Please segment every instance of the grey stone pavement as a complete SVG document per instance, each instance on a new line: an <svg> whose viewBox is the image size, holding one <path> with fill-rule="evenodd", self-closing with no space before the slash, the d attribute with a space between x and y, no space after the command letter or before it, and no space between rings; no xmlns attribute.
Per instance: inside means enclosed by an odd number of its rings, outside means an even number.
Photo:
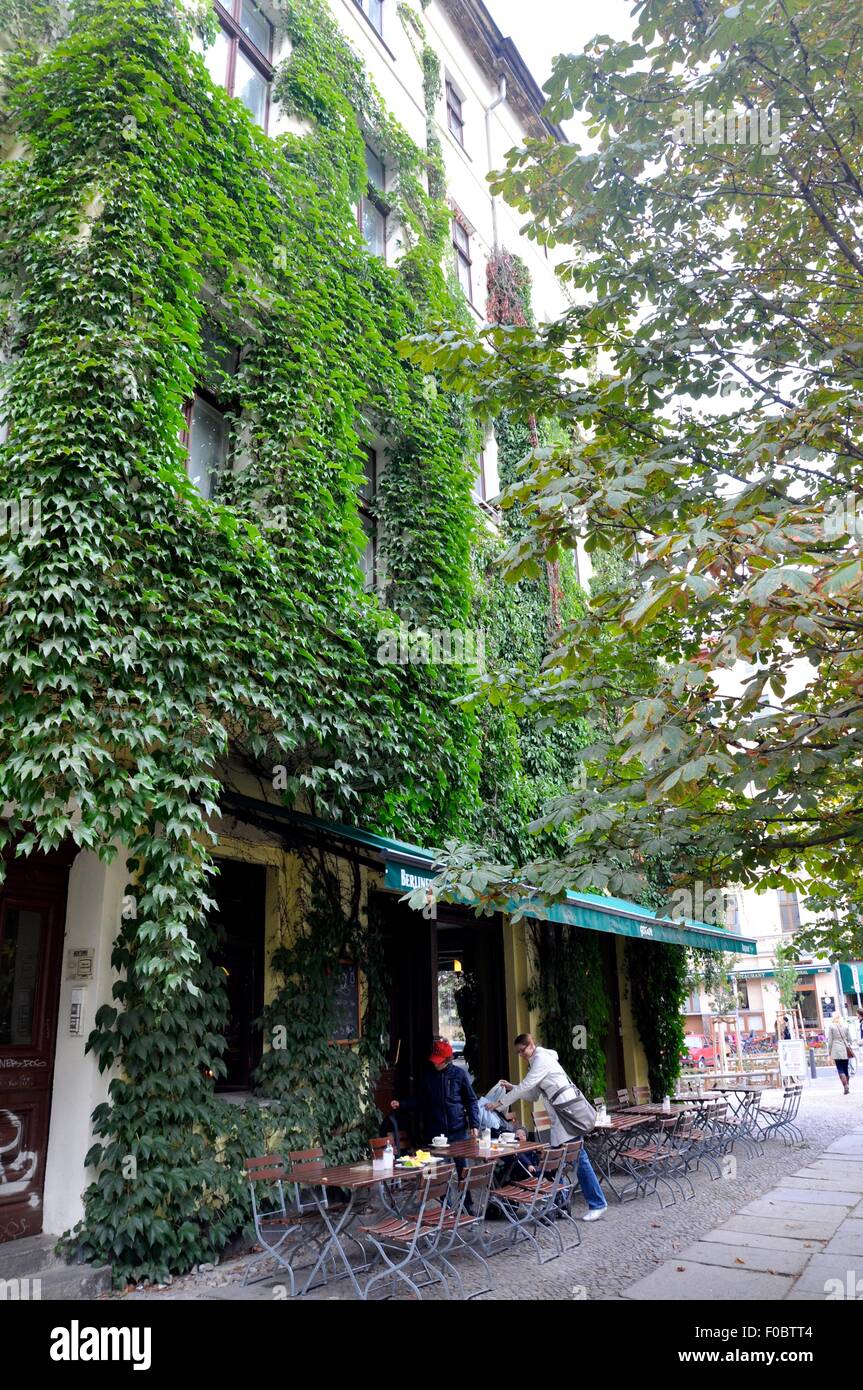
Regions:
<svg viewBox="0 0 863 1390"><path fill-rule="evenodd" d="M736 1175L712 1181L707 1173L692 1174L696 1197L661 1210L657 1197L611 1204L601 1221L580 1225L581 1245L541 1266L526 1244L491 1259L492 1290L482 1300L815 1300L838 1296L863 1299L863 1079L852 1078L852 1093L846 1098L835 1075L807 1083L797 1121L804 1142L788 1146L780 1140L768 1140L757 1157L738 1157ZM166 1289L149 1288L109 1298L283 1301L288 1291L277 1273L245 1288L240 1287L247 1256L177 1279ZM354 1291L345 1280L307 1295L315 1300L355 1299ZM459 1263L468 1293L480 1287L478 1266L461 1256ZM442 1296L429 1288L422 1296L429 1301Z"/></svg>

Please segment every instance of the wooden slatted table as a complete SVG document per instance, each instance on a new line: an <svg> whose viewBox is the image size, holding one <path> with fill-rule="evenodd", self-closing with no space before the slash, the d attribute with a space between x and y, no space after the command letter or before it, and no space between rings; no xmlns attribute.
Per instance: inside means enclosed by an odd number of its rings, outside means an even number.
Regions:
<svg viewBox="0 0 863 1390"><path fill-rule="evenodd" d="M327 1166L322 1163L306 1163L292 1166L285 1181L308 1187L329 1236L299 1296L308 1292L330 1253L337 1251L346 1272L359 1298L364 1296L341 1239L343 1233L354 1217L357 1196L362 1191L403 1178L406 1172L415 1171L395 1168L376 1172L371 1163ZM332 1220L326 1197L328 1188L337 1188L349 1192L349 1199L336 1222Z"/></svg>

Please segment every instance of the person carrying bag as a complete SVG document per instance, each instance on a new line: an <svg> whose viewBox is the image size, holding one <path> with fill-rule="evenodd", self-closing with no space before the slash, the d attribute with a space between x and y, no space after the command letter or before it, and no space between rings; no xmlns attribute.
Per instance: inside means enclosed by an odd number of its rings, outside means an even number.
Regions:
<svg viewBox="0 0 863 1390"><path fill-rule="evenodd" d="M849 1094L849 1059L853 1059L855 1055L852 1044L850 1030L846 1022L839 1014L834 1014L830 1021L827 1036L827 1045L831 1059L834 1060L845 1094Z"/></svg>
<svg viewBox="0 0 863 1390"><path fill-rule="evenodd" d="M596 1122L596 1112L565 1072L559 1061L557 1051L537 1046L531 1034L520 1034L514 1041L515 1051L529 1063L529 1069L524 1081L519 1086L502 1079L500 1083L507 1093L505 1101L497 1102L488 1109L510 1108L519 1100L534 1101L542 1097L548 1110L552 1123L550 1138L551 1146L558 1147L592 1132ZM588 1221L599 1220L607 1206L601 1187L583 1145L578 1158L577 1177L589 1209L582 1219Z"/></svg>

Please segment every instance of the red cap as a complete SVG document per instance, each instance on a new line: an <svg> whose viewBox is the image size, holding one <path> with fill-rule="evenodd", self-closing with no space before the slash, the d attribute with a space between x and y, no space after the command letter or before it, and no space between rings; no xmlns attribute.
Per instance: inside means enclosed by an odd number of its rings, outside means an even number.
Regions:
<svg viewBox="0 0 863 1390"><path fill-rule="evenodd" d="M441 1040L434 1043L432 1053L429 1058L429 1062L436 1063L451 1060L453 1056L453 1049L449 1042L445 1040Z"/></svg>

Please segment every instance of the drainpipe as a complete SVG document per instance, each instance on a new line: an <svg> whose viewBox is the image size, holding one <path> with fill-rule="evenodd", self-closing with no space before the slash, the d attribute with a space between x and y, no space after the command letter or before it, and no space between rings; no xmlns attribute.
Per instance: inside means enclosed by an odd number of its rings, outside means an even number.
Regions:
<svg viewBox="0 0 863 1390"><path fill-rule="evenodd" d="M491 172L492 166L491 114L507 99L507 81L506 76L502 74L499 78L498 96L485 111L485 120L488 168ZM492 221L493 227L493 246L496 251L499 246L497 204L496 195L491 194Z"/></svg>

